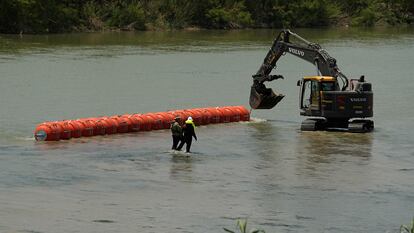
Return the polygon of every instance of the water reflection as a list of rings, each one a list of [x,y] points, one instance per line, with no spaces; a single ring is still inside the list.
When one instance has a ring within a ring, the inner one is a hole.
[[[172,156],[171,160],[170,173],[170,179],[185,182],[193,182],[193,178],[192,174],[193,170],[192,158],[191,157],[181,156]]]
[[[249,125],[252,129],[250,134],[251,138],[252,150],[266,162],[282,160],[306,160],[306,164],[310,166],[318,166],[319,163],[329,163],[345,161],[350,161],[365,162],[370,160],[372,156],[373,133],[359,134],[343,132],[328,132],[324,131],[310,132],[304,132],[294,129],[293,124],[285,123],[277,124],[273,122],[257,122]]]
[[[297,136],[296,154],[297,158],[296,165],[297,174],[302,177],[320,177],[329,176],[348,169],[354,170],[354,173],[367,172],[362,168],[369,163],[372,156],[372,134],[355,134],[340,132],[322,132],[299,132]]]
[[[346,208],[346,204],[341,204],[350,201],[337,193],[355,192],[361,190],[371,185],[373,179],[375,179],[373,171],[370,166],[373,154],[372,150],[374,133],[362,134],[354,134],[343,132],[302,132],[297,129],[297,123],[281,122],[272,122],[255,123],[250,125],[251,133],[252,148],[258,155],[254,162],[255,170],[255,182],[258,192],[258,196],[256,200],[257,212],[263,212],[267,221],[262,228],[272,228],[276,231],[295,231],[299,228],[306,228],[312,232],[319,232],[335,226],[342,221],[337,210]],[[322,228],[320,223],[326,221]]]
[[[357,157],[369,159],[371,157],[372,139],[372,133],[360,134],[356,134],[340,132],[327,132],[321,131],[319,132],[302,132],[298,133],[298,147],[299,153],[305,153],[313,156],[314,157],[320,157],[322,162],[324,156],[345,155],[355,156]]]
[[[275,144],[277,144],[280,142],[278,140],[282,138],[279,132],[276,127],[274,127],[272,123],[267,121],[263,121],[261,122],[255,122],[248,124],[251,129],[250,134],[251,138],[252,139],[248,141],[251,143],[254,153],[261,157],[267,161],[271,161],[273,157],[272,155],[276,154],[276,149]]]

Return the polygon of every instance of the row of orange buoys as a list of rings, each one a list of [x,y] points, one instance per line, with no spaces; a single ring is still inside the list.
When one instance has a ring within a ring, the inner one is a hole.
[[[184,121],[191,115],[195,124],[200,125],[245,121],[250,121],[250,112],[243,106],[227,106],[225,107],[220,107],[200,108],[151,113],[139,114],[128,114],[112,116],[108,116],[93,118],[85,118],[74,120],[68,120],[49,122],[45,122],[38,125],[35,130],[34,134],[36,141],[51,141],[66,140],[71,138],[88,137],[100,135],[107,135],[112,134],[154,130],[169,129],[172,121],[178,116]]]

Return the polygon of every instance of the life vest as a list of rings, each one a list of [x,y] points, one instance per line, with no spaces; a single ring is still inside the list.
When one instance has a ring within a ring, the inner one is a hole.
[[[187,124],[191,124],[195,130],[196,127],[193,121],[191,120],[186,120],[185,123]]]

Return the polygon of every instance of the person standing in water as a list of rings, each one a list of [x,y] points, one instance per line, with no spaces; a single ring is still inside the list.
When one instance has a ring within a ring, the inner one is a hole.
[[[183,133],[182,128],[180,124],[180,117],[177,116],[173,122],[171,124],[171,129],[172,137],[173,141],[172,150],[177,150],[177,146],[179,143],[179,142],[183,140]]]
[[[185,124],[183,130],[184,134],[183,139],[180,144],[177,150],[181,150],[185,142],[186,144],[186,153],[190,153],[190,150],[192,142],[192,138],[194,137],[194,138],[197,142],[197,137],[195,131],[195,125],[191,116],[185,121]]]

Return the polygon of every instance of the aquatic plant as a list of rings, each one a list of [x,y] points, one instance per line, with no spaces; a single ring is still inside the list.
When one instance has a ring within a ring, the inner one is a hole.
[[[414,216],[411,222],[411,226],[403,225],[400,226],[400,233],[414,233]]]
[[[247,228],[247,219],[238,219],[236,224],[236,228],[238,227],[240,231],[240,233],[248,233]],[[265,233],[265,231],[261,229],[252,229],[248,232],[253,233]],[[234,231],[230,230],[226,228],[222,228],[227,232],[232,233],[237,233]]]

